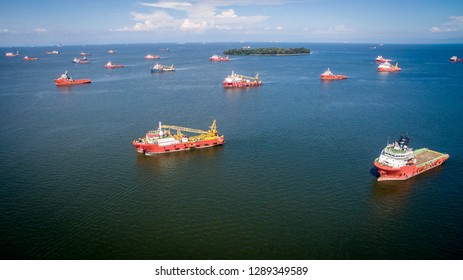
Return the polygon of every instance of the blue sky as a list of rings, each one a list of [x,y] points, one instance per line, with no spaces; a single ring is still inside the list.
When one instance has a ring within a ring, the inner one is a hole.
[[[36,1],[14,0],[4,2],[0,11],[0,46],[78,44],[143,43],[166,42],[274,41],[295,42],[341,42],[364,43],[463,43],[463,0],[420,1],[416,0],[288,0],[183,0],[140,1],[102,0],[63,1],[49,0]]]

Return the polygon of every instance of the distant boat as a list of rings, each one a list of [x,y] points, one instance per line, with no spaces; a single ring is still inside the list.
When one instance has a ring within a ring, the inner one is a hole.
[[[64,71],[66,72],[59,77],[60,78],[55,79],[55,85],[59,86],[74,85],[82,84],[91,83],[91,80],[89,79],[75,79],[69,76],[67,71]]]
[[[15,50],[17,49],[13,47],[13,51],[11,52],[7,52],[6,51],[5,56],[10,57],[14,57],[19,55],[19,51],[17,50]]]
[[[26,61],[34,61],[39,60],[39,58],[35,58],[27,56],[25,56],[24,59]]]
[[[175,71],[175,68],[173,64],[170,66],[162,65],[157,63],[152,67],[151,72],[153,73],[168,72]]]
[[[117,64],[113,64],[112,61],[109,61],[105,66],[105,68],[109,69],[116,68],[122,68],[125,66],[123,65]]]
[[[375,62],[382,63],[386,62],[390,62],[393,60],[384,58],[381,56],[377,56],[377,59],[376,57]]]
[[[229,61],[229,59],[228,55],[226,56],[220,56],[215,54],[209,58],[211,60],[209,61],[218,62],[225,62]]]
[[[347,79],[348,77],[344,75],[336,75],[331,72],[329,68],[325,71],[325,72],[321,74],[321,79],[324,80],[336,80]]]
[[[452,62],[463,62],[463,59],[460,59],[456,56],[452,56],[449,60]]]
[[[108,50],[108,54],[115,54],[119,52],[115,50]]]
[[[239,74],[235,74],[233,70],[231,75],[227,76],[223,82],[223,86],[226,88],[233,88],[252,87],[261,86],[263,85],[262,81],[259,80],[258,74],[257,73],[255,77],[250,77]]]
[[[80,55],[81,56],[90,56],[90,53],[85,52],[81,52]]]
[[[146,59],[158,59],[161,57],[158,55],[153,55],[149,54],[144,57]]]
[[[89,60],[85,57],[81,58],[75,58],[73,59],[73,63],[82,64],[86,64],[90,63],[90,60]]]
[[[46,54],[51,55],[61,54],[60,53],[60,52],[56,50],[52,50],[54,51],[46,51]]]
[[[401,70],[402,69],[398,67],[398,63],[397,63],[394,65],[392,65],[388,62],[384,62],[379,65],[377,69],[378,72],[396,72]]]

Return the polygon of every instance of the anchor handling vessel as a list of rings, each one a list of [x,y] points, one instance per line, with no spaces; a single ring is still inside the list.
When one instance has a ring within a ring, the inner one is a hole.
[[[219,136],[216,125],[216,120],[214,120],[208,131],[171,125],[162,125],[160,121],[157,130],[148,131],[144,138],[139,138],[138,140],[134,140],[132,144],[136,148],[137,152],[146,155],[151,155],[196,149],[208,148],[225,144],[224,135]],[[187,132],[197,134],[193,136],[187,136],[182,132]],[[176,130],[176,134],[172,134],[170,130]]]
[[[378,181],[393,180],[405,180],[412,177],[429,170],[444,163],[449,157],[449,155],[425,148],[414,150],[408,146],[410,138],[406,136],[401,136],[399,141],[389,144],[383,149],[379,157],[375,159],[374,164],[377,168],[379,174]]]
[[[232,74],[226,77],[223,82],[223,86],[226,88],[235,88],[250,87],[254,87],[261,86],[264,84],[259,79],[258,72],[255,77],[250,77],[234,73],[232,70]]]
[[[329,68],[325,71],[325,72],[321,74],[321,79],[324,80],[336,80],[347,79],[348,77],[344,75],[342,75],[336,74],[336,75],[331,72]]]

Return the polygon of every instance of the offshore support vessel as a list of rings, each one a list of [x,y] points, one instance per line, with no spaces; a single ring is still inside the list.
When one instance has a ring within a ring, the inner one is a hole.
[[[145,137],[134,140],[132,144],[136,148],[137,152],[147,155],[153,155],[163,153],[167,153],[188,150],[214,147],[225,143],[224,135],[219,136],[216,126],[216,120],[214,120],[208,131],[184,127],[169,125],[162,125],[160,121],[157,130],[148,131]],[[194,136],[187,136],[182,132],[188,132],[198,134]],[[175,135],[171,133],[171,130],[176,130],[177,132]]]
[[[395,65],[393,65],[388,62],[384,62],[379,65],[377,69],[378,72],[396,72],[401,71],[401,68],[398,67],[398,63],[397,61]]]
[[[393,180],[405,180],[419,174],[429,170],[444,163],[449,157],[449,155],[428,149],[429,148],[423,148],[416,150],[408,147],[408,145],[410,138],[406,136],[401,136],[399,141],[389,144],[383,149],[379,157],[375,159],[374,164],[377,168],[379,173],[378,181]]]
[[[223,86],[226,88],[235,88],[250,87],[254,87],[261,86],[264,84],[259,79],[258,72],[255,77],[250,77],[239,74],[235,74],[233,70],[231,75],[227,76],[223,82]]]
[[[325,72],[321,74],[321,79],[324,80],[336,80],[347,79],[348,77],[344,75],[342,75],[336,74],[336,75],[331,72],[329,68],[325,71]]]

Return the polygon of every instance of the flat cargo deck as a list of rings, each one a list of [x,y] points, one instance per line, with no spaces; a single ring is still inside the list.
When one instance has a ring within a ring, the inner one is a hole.
[[[425,164],[434,160],[440,157],[445,156],[445,154],[435,151],[427,149],[428,148],[421,148],[423,149],[419,149],[414,152],[416,156],[416,166],[418,167],[421,165]]]

